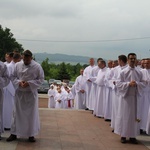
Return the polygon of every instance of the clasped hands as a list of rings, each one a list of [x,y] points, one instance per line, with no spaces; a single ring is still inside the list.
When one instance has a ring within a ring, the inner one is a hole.
[[[85,91],[84,90],[80,90],[81,93],[85,93]]]
[[[137,85],[136,80],[135,82],[134,80],[130,82],[129,85],[129,86],[134,87]]]
[[[86,81],[91,82],[93,82],[89,79]]]
[[[137,119],[135,120],[139,123],[141,120],[140,119]]]
[[[58,103],[61,103],[61,100],[57,100]]]
[[[19,82],[19,86],[21,86],[23,88],[25,88],[29,86],[29,83],[26,81],[21,81]]]

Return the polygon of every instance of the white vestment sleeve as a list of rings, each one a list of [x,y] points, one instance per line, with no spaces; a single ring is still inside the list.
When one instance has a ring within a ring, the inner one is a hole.
[[[143,90],[146,86],[146,81],[142,80],[140,83],[140,81],[136,81],[137,87],[137,119],[141,119],[141,114],[142,110],[141,105],[142,107],[142,99],[141,99],[143,95],[144,90],[143,92]]]
[[[78,82],[78,76],[77,78],[74,85],[75,87],[75,89],[77,93],[80,92],[81,88],[80,90],[79,80]]]
[[[2,67],[0,70],[1,71],[0,78],[0,88],[2,88],[6,87],[9,83],[10,82],[9,75],[6,65],[5,64],[3,69]]]
[[[117,81],[116,82],[116,86],[118,90],[118,91],[120,94],[121,95],[123,96],[121,97],[125,97],[128,92],[129,87],[129,83],[131,82],[124,82],[122,74],[121,73]]]
[[[39,68],[39,72],[38,76],[36,80],[29,80],[28,82],[30,87],[32,91],[34,91],[41,85],[44,80],[44,73],[42,68],[40,66]],[[33,71],[33,73],[34,73],[34,72]]]
[[[14,73],[13,71],[11,75],[10,73],[10,78],[12,82],[15,89],[16,90],[19,86],[19,82],[21,81],[17,76],[17,68],[15,64]]]

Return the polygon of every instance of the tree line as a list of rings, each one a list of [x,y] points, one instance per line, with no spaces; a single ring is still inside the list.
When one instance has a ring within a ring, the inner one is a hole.
[[[51,78],[51,79],[55,79],[63,81],[63,79],[74,81],[75,81],[76,77],[79,76],[80,72],[80,69],[83,68],[87,67],[87,64],[82,65],[79,63],[75,64],[75,65],[68,63],[63,62],[59,64],[51,63],[49,63],[49,59],[47,57],[41,64],[42,67],[44,71],[45,75],[45,79],[48,80]]]
[[[49,63],[49,59],[47,57],[42,63],[41,65],[44,71],[45,75],[45,79],[48,80],[51,78],[59,80],[63,81],[61,80],[65,79],[74,81],[79,74],[80,74],[80,69],[83,68],[84,68],[88,65],[86,64],[82,65],[79,63],[75,64],[77,65],[71,65],[73,64],[63,62],[59,64]],[[5,54],[9,52],[14,52],[12,51],[16,50],[21,53],[24,50],[21,44],[16,41],[13,34],[9,28],[3,28],[0,24],[0,51],[1,61],[5,61]],[[35,59],[36,61],[36,58]]]

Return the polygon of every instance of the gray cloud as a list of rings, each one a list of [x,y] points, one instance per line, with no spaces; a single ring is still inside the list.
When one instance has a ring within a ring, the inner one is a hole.
[[[80,11],[80,7],[76,1],[64,0],[66,1],[56,0],[55,1],[49,0],[41,0],[43,1],[35,0],[28,0],[24,1],[16,0],[10,1],[12,0],[3,0],[0,2],[1,4],[1,8],[0,13],[4,16],[9,19],[19,18],[36,17],[36,18],[42,16],[61,18],[64,17],[75,17],[78,13]]]
[[[135,52],[140,55],[138,56],[145,57],[150,54],[149,39],[143,40],[112,42],[88,43],[52,43],[24,41],[18,39],[28,39],[55,40],[69,40],[69,41],[73,40],[77,41],[81,40],[94,40],[117,39],[139,37],[145,37],[150,36],[150,9],[149,11],[150,1],[148,0],[143,1],[139,0],[100,0],[55,0],[28,0],[24,1],[18,0],[0,0],[0,18],[2,26],[10,28],[14,35],[17,40],[22,43],[25,49],[28,48],[36,52],[43,51],[53,53],[63,53],[79,55],[94,56],[102,55],[107,58],[114,58],[118,55],[123,53],[126,54],[131,51]]]

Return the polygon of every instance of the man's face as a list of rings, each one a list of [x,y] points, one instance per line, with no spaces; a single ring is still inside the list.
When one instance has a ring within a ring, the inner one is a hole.
[[[21,58],[20,58],[16,60],[16,62],[20,62],[21,60]]]
[[[7,53],[5,56],[5,58],[6,62],[10,63],[12,59]]]
[[[89,61],[89,63],[92,67],[93,66],[95,62],[93,58],[92,57]]]
[[[108,61],[108,67],[111,68],[112,68],[112,61]]]
[[[61,89],[59,88],[57,89],[58,93],[61,93]]]
[[[32,57],[30,56],[23,56],[23,61],[25,65],[29,65],[31,63]]]
[[[118,62],[117,61],[113,61],[112,64],[112,68],[116,67],[118,64]]]
[[[144,68],[145,68],[145,60],[142,60],[141,63],[141,67]]]
[[[100,60],[99,64],[99,68],[102,69],[103,69],[104,65]]]
[[[80,71],[81,76],[82,75],[83,75],[84,70],[82,68]]]
[[[144,66],[146,69],[150,69],[150,60],[145,60],[144,63],[145,61]]]
[[[136,63],[136,55],[129,55],[128,62],[128,63],[130,67],[134,67]]]
[[[97,64],[100,69],[101,63],[100,59],[97,63]]]

